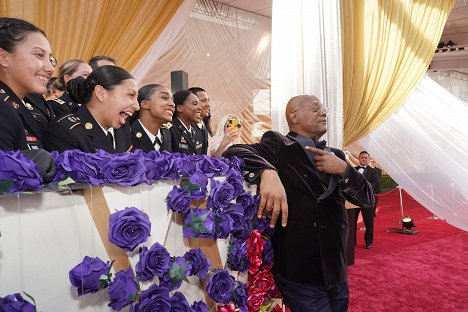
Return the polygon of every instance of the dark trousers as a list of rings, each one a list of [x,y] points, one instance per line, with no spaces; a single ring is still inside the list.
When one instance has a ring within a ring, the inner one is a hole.
[[[356,213],[356,217],[355,219],[357,225],[357,219],[358,221],[359,212],[363,213],[362,214],[363,220],[365,228],[365,232],[364,236],[365,244],[368,245],[373,244],[374,224],[375,210],[375,206],[372,208],[359,208],[355,209]]]
[[[349,296],[348,283],[344,282],[330,289],[326,289],[323,285],[302,284],[286,280],[277,274],[275,277],[276,284],[277,284],[284,297],[284,301],[289,305],[291,312],[345,312],[348,310]]]

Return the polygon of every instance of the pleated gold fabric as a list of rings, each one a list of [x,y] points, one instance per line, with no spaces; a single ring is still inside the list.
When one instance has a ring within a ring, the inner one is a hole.
[[[59,65],[67,60],[75,58],[87,61],[91,56],[100,55],[108,55],[115,58],[120,66],[130,71],[143,57],[183,2],[182,0],[42,0],[0,0],[0,15],[26,19],[45,31],[51,43],[53,52],[58,60]]]
[[[348,145],[357,140],[376,128],[400,107],[409,94],[421,80],[429,65],[441,35],[448,16],[456,0],[354,0],[352,1],[341,1],[342,46],[343,52],[343,98],[344,120],[344,146]]]

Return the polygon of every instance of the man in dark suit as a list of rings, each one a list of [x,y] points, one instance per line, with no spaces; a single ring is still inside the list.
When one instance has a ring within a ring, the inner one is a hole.
[[[359,155],[359,160],[360,166],[355,167],[356,170],[362,174],[363,174],[367,181],[371,184],[373,188],[374,194],[380,193],[380,176],[378,170],[369,166],[369,154],[365,151],[361,151]],[[373,244],[374,223],[375,211],[377,202],[376,198],[375,205],[371,209],[365,208],[364,209],[360,208],[355,209],[356,215],[356,224],[360,212],[362,213],[365,229],[365,233],[364,237],[365,243],[365,248],[368,249],[372,248]]]
[[[340,150],[327,148],[324,141],[315,142],[327,132],[327,111],[315,96],[301,95],[292,98],[287,104],[286,115],[290,131],[287,136],[271,131],[266,132],[259,143],[250,145],[233,145],[222,155],[226,157],[237,156],[245,160],[246,179],[252,183],[259,183],[259,191],[261,198],[258,212],[259,216],[271,215],[270,227],[277,225],[272,241],[274,253],[274,265],[273,270],[277,284],[292,312],[325,311],[347,311],[349,298],[347,278],[346,248],[348,233],[348,217],[344,205],[344,199],[363,207],[371,207],[375,204],[372,188],[363,176],[346,163],[344,153]]]

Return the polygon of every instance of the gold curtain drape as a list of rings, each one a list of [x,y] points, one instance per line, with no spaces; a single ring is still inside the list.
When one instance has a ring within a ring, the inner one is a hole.
[[[341,15],[343,62],[343,98],[344,120],[344,146],[348,145],[375,129],[392,114],[396,111],[423,76],[429,65],[441,35],[448,16],[456,0],[356,0],[352,1],[341,1]]]
[[[181,5],[183,0],[43,0],[0,0],[0,15],[23,18],[33,23],[45,31],[51,43],[53,53],[61,64],[67,60],[75,58],[87,61],[93,55],[108,55],[114,57],[122,68],[130,70],[140,61]]]

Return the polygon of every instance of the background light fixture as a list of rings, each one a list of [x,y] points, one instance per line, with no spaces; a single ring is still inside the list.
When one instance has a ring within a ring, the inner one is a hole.
[[[415,224],[413,219],[409,216],[405,216],[404,213],[403,203],[402,196],[402,189],[400,186],[396,186],[399,192],[400,202],[401,216],[402,216],[401,220],[397,223],[401,223],[401,228],[397,228],[393,227],[392,228],[388,228],[384,231],[388,232],[392,232],[404,234],[408,234],[413,235],[418,233],[419,232],[414,230]]]
[[[402,218],[401,223],[403,228],[410,230],[411,230],[416,226],[413,219],[409,216]]]

